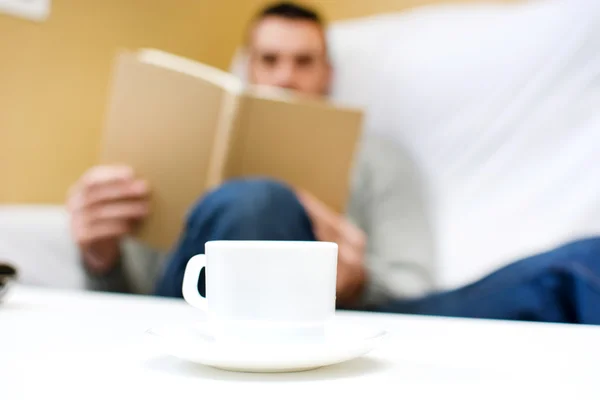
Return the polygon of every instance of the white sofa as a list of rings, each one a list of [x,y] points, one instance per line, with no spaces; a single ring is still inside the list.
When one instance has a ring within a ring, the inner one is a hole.
[[[388,135],[401,142],[412,152],[425,173],[432,198],[440,287],[451,287],[469,282],[513,259],[576,237],[600,232],[600,171],[595,156],[600,153],[600,2],[593,0],[549,0],[506,4],[450,5],[423,7],[410,12],[377,16],[332,24],[329,35],[336,73],[332,97],[343,102],[367,107],[367,133]],[[65,287],[82,287],[82,276],[76,264],[76,254],[68,235],[66,215],[60,206],[0,206],[0,258],[12,260],[21,268],[23,282]],[[233,70],[243,77],[243,53],[233,63]]]
[[[51,205],[5,205],[0,207],[0,260],[7,261],[15,264],[19,269],[19,280],[24,283],[34,285],[76,289],[84,288],[84,276],[78,266],[78,254],[69,234],[68,215],[64,207]]]

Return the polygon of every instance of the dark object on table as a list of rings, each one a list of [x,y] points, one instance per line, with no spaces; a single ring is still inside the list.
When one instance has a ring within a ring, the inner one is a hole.
[[[16,268],[10,265],[4,263],[0,263],[0,302],[4,296],[11,286],[16,279],[18,274]]]

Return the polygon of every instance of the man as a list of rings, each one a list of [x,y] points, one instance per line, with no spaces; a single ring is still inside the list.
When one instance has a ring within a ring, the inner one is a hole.
[[[409,159],[403,156],[400,149],[374,136],[366,136],[361,144],[352,177],[352,189],[347,215],[338,215],[309,193],[291,190],[284,182],[253,179],[228,182],[202,198],[191,210],[182,236],[168,258],[151,250],[131,243],[127,236],[149,212],[148,199],[151,189],[147,183],[136,178],[135,172],[126,166],[100,166],[92,168],[71,188],[68,203],[72,218],[72,232],[80,248],[83,262],[94,288],[121,291],[148,292],[152,283],[158,279],[154,293],[163,296],[180,297],[183,274],[187,261],[194,255],[204,253],[204,242],[211,240],[317,240],[337,242],[339,246],[337,297],[339,306],[347,308],[374,308],[397,296],[404,298],[423,294],[432,289],[432,248],[425,207],[420,195],[417,176]],[[251,83],[282,87],[308,95],[326,96],[333,72],[329,61],[323,23],[318,15],[311,10],[291,3],[280,3],[265,8],[251,24],[248,34],[248,77]]]
[[[366,136],[357,159],[347,216],[337,215],[308,193],[294,192],[283,183],[263,180],[232,181],[206,195],[191,210],[182,237],[161,272],[156,291],[158,295],[180,297],[184,266],[193,255],[203,253],[205,241],[218,239],[317,240],[336,241],[339,245],[337,293],[340,307],[427,315],[600,324],[600,238],[587,238],[516,262],[469,286],[448,292],[434,293],[432,236],[426,214],[427,206],[419,186],[419,175],[406,155],[398,148],[373,136]],[[73,232],[80,246],[84,263],[96,287],[114,290],[131,290],[126,279],[136,258],[142,272],[137,274],[152,283],[160,272],[161,259],[148,250],[138,250],[135,258],[127,255],[133,251],[124,239],[136,223],[149,213],[147,199],[149,188],[145,182],[137,180],[133,171],[126,167],[100,166],[89,171],[72,189],[69,200]],[[326,95],[332,71],[327,55],[323,24],[314,12],[292,4],[282,3],[265,9],[252,24],[249,34],[249,77],[251,82],[278,86],[313,95]]]

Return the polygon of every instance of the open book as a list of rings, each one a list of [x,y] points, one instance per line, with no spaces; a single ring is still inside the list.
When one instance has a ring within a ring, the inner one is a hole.
[[[166,250],[173,246],[184,226],[189,209],[208,191],[228,180],[247,177],[269,177],[306,190],[337,211],[343,212],[349,195],[351,169],[362,129],[363,115],[360,110],[338,106],[323,99],[303,97],[278,89],[246,85],[233,75],[201,63],[156,50],[145,49],[134,52],[124,51],[117,56],[113,72],[100,161],[106,164],[124,164],[132,166],[140,177],[148,181],[152,191],[150,215],[140,227],[136,237],[157,249]]]

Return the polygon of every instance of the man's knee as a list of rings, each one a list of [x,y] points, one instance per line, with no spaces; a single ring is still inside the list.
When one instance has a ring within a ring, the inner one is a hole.
[[[227,182],[205,195],[192,211],[192,217],[201,213],[234,215],[237,220],[262,218],[265,214],[277,214],[280,210],[284,210],[288,213],[303,209],[294,192],[289,186],[275,180],[255,178],[253,179],[233,180]]]

